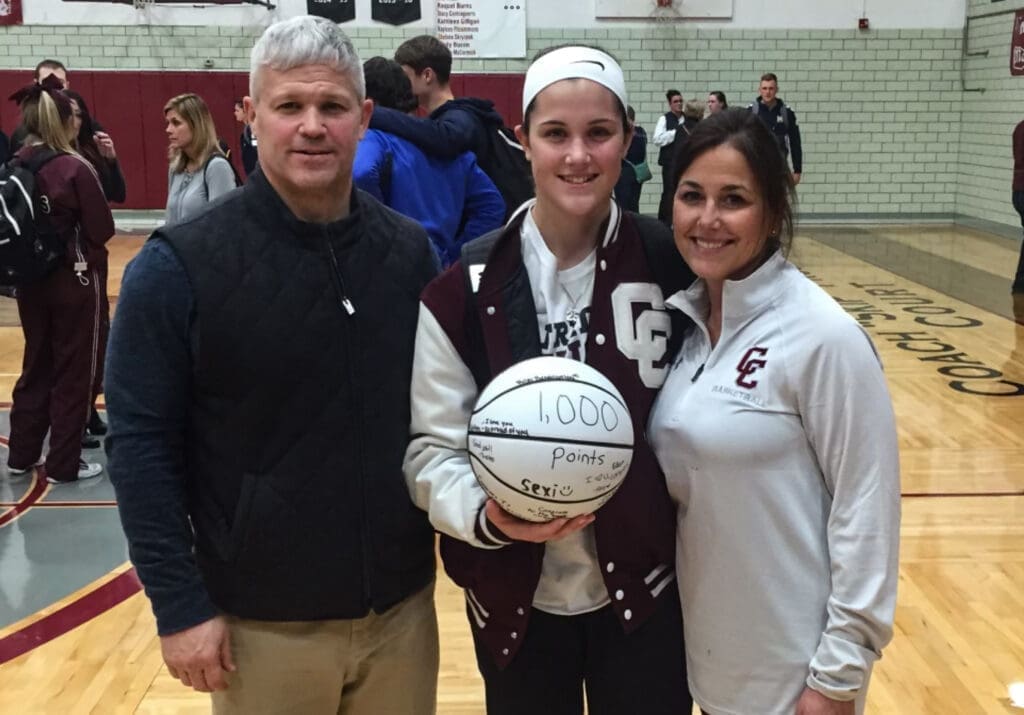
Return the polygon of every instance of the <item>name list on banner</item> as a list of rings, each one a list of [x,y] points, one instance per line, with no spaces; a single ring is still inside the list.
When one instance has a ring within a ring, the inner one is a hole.
[[[489,0],[436,0],[436,26],[438,38],[446,44],[455,58],[524,58],[526,54],[526,13],[525,0],[513,1]]]

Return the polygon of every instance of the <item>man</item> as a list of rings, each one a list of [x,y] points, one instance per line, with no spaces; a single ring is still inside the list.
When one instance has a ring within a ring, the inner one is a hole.
[[[756,114],[774,136],[784,156],[791,156],[793,182],[797,184],[801,181],[802,167],[802,148],[800,134],[795,113],[777,96],[778,88],[777,76],[773,73],[767,73],[761,76],[759,88],[759,96],[754,103],[748,105],[748,109]]]
[[[298,16],[270,26],[253,48],[246,112],[260,143],[260,168],[245,185],[196,218],[156,231],[126,271],[110,341],[107,375],[109,469],[132,559],[154,609],[164,659],[172,676],[199,691],[212,692],[214,713],[434,713],[439,649],[433,601],[433,532],[424,514],[411,504],[402,477],[402,455],[408,439],[410,378],[419,293],[437,271],[424,230],[352,186],[353,155],[371,114],[358,58],[348,37],[329,19]]]
[[[235,99],[234,108],[234,116],[237,122],[241,123],[243,127],[240,137],[240,154],[246,178],[255,170],[258,160],[257,140],[253,133],[244,108],[244,99]]]
[[[1013,156],[1014,164],[1012,186],[1012,203],[1019,216],[1024,227],[1024,121],[1020,121],[1016,126],[1013,132],[1012,139]],[[1011,291],[1012,293],[1024,295],[1024,244],[1022,244],[1017,268]]]
[[[659,204],[658,217],[660,221],[670,226],[672,222],[672,204],[675,188],[673,184],[671,147],[675,137],[676,130],[681,120],[683,105],[683,99],[681,93],[675,89],[669,89],[665,94],[670,110],[657,120],[652,140],[655,145],[659,147],[658,165],[662,167],[663,188]]]
[[[70,82],[67,77],[67,70],[64,64],[58,60],[50,59],[44,59],[38,63],[34,71],[34,80],[38,85],[46,76],[55,75],[60,81],[64,90],[70,88]],[[19,124],[14,131],[10,139],[9,155],[13,156],[22,146],[27,133],[23,125]],[[98,125],[94,117],[94,124]],[[97,443],[91,446],[98,446],[98,441]]]
[[[411,142],[379,130],[370,129],[359,145],[352,170],[356,185],[400,213],[419,222],[427,231],[445,268],[459,258],[462,244],[503,225],[505,204],[495,185],[479,167],[473,154],[467,151],[450,161],[427,156]],[[382,57],[373,57],[363,64],[367,95],[374,103],[375,111],[382,107],[409,112],[417,107],[409,79],[397,63]]]
[[[455,98],[449,85],[452,61],[451,52],[443,42],[430,35],[420,35],[404,42],[397,49],[394,57],[409,78],[419,105],[429,113],[428,118],[417,118],[389,109],[375,111],[370,124],[371,128],[387,132],[411,141],[427,154],[450,161],[468,150],[476,155],[479,166],[493,181],[501,193],[506,205],[508,215],[532,195],[532,176],[521,176],[524,167],[502,162],[492,148],[491,139],[504,124],[492,101],[474,98]]]

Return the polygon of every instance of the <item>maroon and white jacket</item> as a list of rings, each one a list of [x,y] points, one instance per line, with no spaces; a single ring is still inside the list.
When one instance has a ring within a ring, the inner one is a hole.
[[[465,589],[471,624],[501,668],[513,659],[523,638],[541,571],[544,545],[509,541],[483,517],[486,495],[474,477],[467,455],[467,424],[480,387],[470,367],[485,359],[487,378],[522,360],[541,354],[539,330],[527,272],[521,257],[520,217],[498,231],[476,240],[492,243],[485,266],[467,266],[477,290],[473,301],[461,260],[427,286],[421,298],[412,383],[412,437],[404,467],[410,494],[442,534],[441,551],[447,573]],[[598,249],[585,360],[615,383],[630,408],[637,441],[630,469],[618,492],[600,510],[593,525],[600,569],[613,608],[627,634],[642,625],[655,608],[655,599],[674,584],[675,509],[670,500],[660,468],[644,436],[649,410],[666,376],[682,331],[667,312],[663,299],[694,279],[679,257],[668,229],[655,221],[614,208],[610,221],[620,221],[618,230],[609,230]],[[466,309],[474,304],[480,331],[474,339]]]

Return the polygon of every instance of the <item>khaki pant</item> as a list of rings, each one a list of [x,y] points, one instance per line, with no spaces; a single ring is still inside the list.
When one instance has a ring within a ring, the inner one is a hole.
[[[435,715],[439,658],[438,634],[432,584],[382,614],[371,613],[363,619],[304,622],[265,622],[229,618],[232,650],[237,672],[229,675],[229,689],[212,694],[215,715],[297,714],[306,715]]]

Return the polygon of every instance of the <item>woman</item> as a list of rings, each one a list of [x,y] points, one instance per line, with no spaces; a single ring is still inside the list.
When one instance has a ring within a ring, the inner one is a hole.
[[[23,163],[32,161],[45,151],[57,154],[36,172],[37,190],[49,207],[48,226],[66,240],[66,255],[58,267],[39,281],[18,286],[17,302],[25,340],[23,371],[13,390],[8,465],[11,474],[23,474],[41,463],[42,445],[49,430],[49,451],[45,458],[45,475],[50,483],[61,484],[99,476],[101,465],[81,461],[81,438],[90,412],[98,355],[102,305],[101,294],[107,266],[106,242],[114,233],[112,216],[94,169],[72,149],[73,113],[71,101],[61,93],[59,80],[49,78],[24,88],[11,97],[20,103],[21,115],[29,136],[15,157]]]
[[[707,112],[708,116],[715,114],[728,108],[726,96],[722,91],[713,91],[709,93],[707,100]]]
[[[642,429],[679,332],[663,309],[662,297],[693,279],[675,258],[667,231],[658,222],[621,211],[610,197],[631,138],[624,79],[619,64],[602,50],[574,46],[555,49],[537,58],[527,72],[523,93],[523,124],[515,131],[531,163],[537,197],[520,207],[505,227],[467,245],[459,262],[424,290],[416,342],[412,395],[412,439],[406,455],[406,477],[414,499],[442,534],[442,552],[448,573],[464,590],[490,715],[543,711],[547,715],[581,715],[585,683],[588,711],[595,715],[630,712],[677,714],[688,710],[677,595],[672,585],[674,522],[672,505]],[[491,377],[516,362],[542,354],[586,361],[611,379],[626,398],[638,437],[632,464],[621,488],[599,513],[537,524],[516,519],[487,498],[471,472],[466,452],[468,418],[478,392]],[[658,276],[665,266],[677,266],[678,274]]]
[[[210,202],[236,188],[234,173],[227,159],[220,150],[212,117],[203,99],[196,94],[182,94],[170,99],[164,108],[169,148],[170,167],[168,181],[169,186],[166,217],[167,224],[180,222],[196,215]]]
[[[77,92],[65,89],[64,93],[71,101],[73,122],[72,147],[91,164],[99,179],[107,202],[123,203],[126,198],[126,185],[112,138],[98,126],[92,117],[85,101]],[[101,320],[98,356],[93,401],[87,426],[87,433],[82,442],[83,448],[94,448],[100,446],[97,437],[106,434],[107,427],[95,407],[95,400],[102,391],[102,381],[107,340],[109,332],[109,303],[105,269],[100,281],[101,295]]]
[[[792,178],[772,136],[752,113],[734,108],[699,123],[677,159],[673,233],[680,253],[699,279],[667,302],[695,322],[652,413],[648,432],[678,508],[676,565],[683,607],[690,686],[695,700],[708,714],[850,715],[863,709],[871,666],[891,637],[896,594],[900,498],[896,427],[885,379],[870,339],[851,317],[784,257],[792,236]]]

